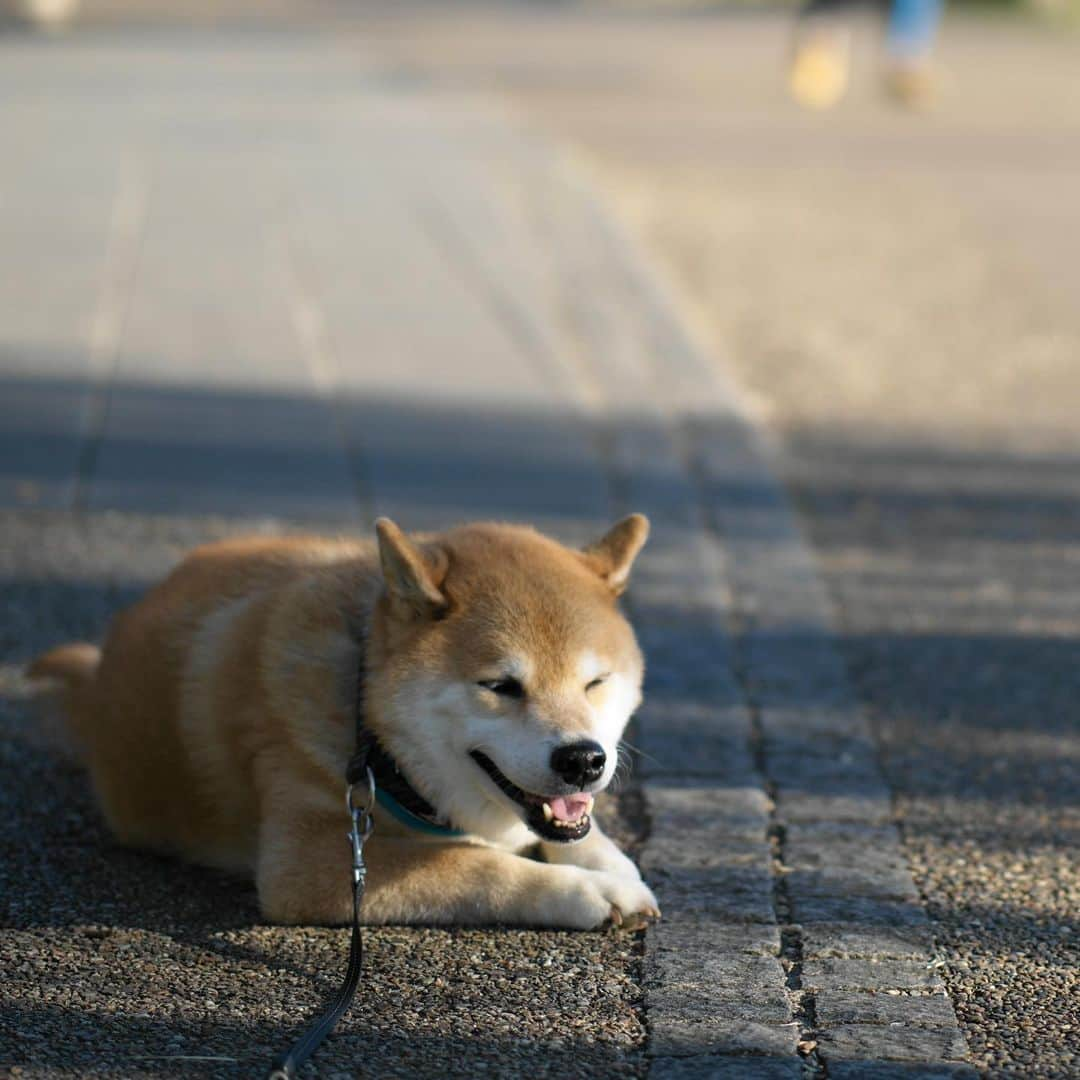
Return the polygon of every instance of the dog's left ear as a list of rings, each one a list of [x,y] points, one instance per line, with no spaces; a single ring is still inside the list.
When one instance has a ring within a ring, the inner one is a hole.
[[[633,562],[648,538],[650,528],[648,519],[642,514],[634,513],[617,522],[601,539],[585,548],[583,552],[587,562],[604,580],[615,595],[620,595],[626,588]]]
[[[436,616],[446,609],[448,602],[440,587],[448,566],[445,553],[436,549],[421,547],[411,541],[392,520],[384,517],[375,521],[380,560],[387,591],[393,599],[415,614],[421,616]]]

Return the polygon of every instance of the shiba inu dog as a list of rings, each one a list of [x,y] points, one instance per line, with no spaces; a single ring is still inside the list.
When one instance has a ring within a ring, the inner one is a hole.
[[[657,916],[657,902],[632,863],[592,820],[593,795],[611,782],[623,727],[641,699],[643,656],[616,602],[649,529],[646,518],[632,514],[584,551],[571,550],[527,527],[480,522],[433,535],[407,537],[391,520],[379,519],[376,542],[311,538],[233,540],[197,548],[167,579],[115,619],[103,648],[81,643],[56,648],[31,664],[30,675],[57,679],[70,733],[85,759],[104,815],[120,842],[254,875],[264,916],[285,923],[345,923],[351,918],[349,857],[342,800],[344,767],[354,749],[357,711],[379,758],[376,830],[365,850],[369,871],[361,915],[367,923],[509,923],[587,929]]]

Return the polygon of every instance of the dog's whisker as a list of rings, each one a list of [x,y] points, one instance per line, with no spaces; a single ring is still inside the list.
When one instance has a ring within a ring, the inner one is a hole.
[[[654,756],[627,741],[624,739],[620,741],[619,748],[620,754],[624,748],[636,754],[641,757],[651,761],[658,765],[663,765],[662,761]]]
[[[632,768],[632,761],[620,746],[617,751],[617,763],[612,778],[609,789],[617,792],[625,784],[629,781]]]

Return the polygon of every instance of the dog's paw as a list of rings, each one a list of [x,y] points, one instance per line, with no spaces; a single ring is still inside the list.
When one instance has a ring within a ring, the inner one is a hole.
[[[559,899],[557,925],[580,929],[596,929],[606,926],[618,926],[628,929],[638,929],[651,919],[659,918],[660,912],[657,900],[651,891],[636,875],[632,878],[624,874],[575,868],[567,877],[567,885]]]

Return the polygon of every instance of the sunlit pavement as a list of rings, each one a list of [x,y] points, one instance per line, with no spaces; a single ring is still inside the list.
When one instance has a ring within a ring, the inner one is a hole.
[[[6,39],[2,120],[9,161],[2,206],[5,550],[8,761],[20,780],[6,789],[9,1006],[1,1059],[75,1069],[106,1057],[167,1072],[200,1055],[221,1074],[250,1074],[335,979],[344,954],[341,934],[259,927],[247,888],[107,847],[78,775],[30,745],[17,663],[48,641],[98,633],[106,615],[198,539],[248,528],[365,527],[378,511],[417,527],[477,515],[524,518],[577,538],[630,504],[650,511],[659,529],[632,603],[651,658],[652,689],[639,734],[652,830],[626,799],[620,827],[666,895],[667,921],[644,942],[609,936],[417,931],[374,934],[369,994],[322,1062],[393,1074],[798,1075],[804,1064],[833,1075],[902,1075],[901,1059],[948,1076],[967,1051],[953,1020],[954,1003],[979,1061],[1069,1074],[1068,1039],[1042,1018],[1065,1015],[1069,906],[1063,804],[1070,790],[1070,576],[1076,517],[1067,455],[1014,459],[1007,447],[1031,429],[1010,415],[1025,382],[1008,383],[1007,331],[1041,363],[1040,428],[1064,432],[1070,310],[1057,299],[1058,238],[1069,235],[1070,99],[1033,129],[1016,95],[994,85],[993,110],[897,117],[865,88],[833,126],[796,112],[781,95],[782,23],[567,16],[514,8],[434,22],[428,12],[370,16],[360,32],[288,26],[134,30],[96,24],[66,40]],[[831,591],[826,597],[773,487],[754,433],[712,363],[731,369],[798,454],[783,458]],[[675,281],[715,357],[695,349],[602,205],[615,205]],[[923,405],[943,357],[990,384],[974,414],[948,379],[936,413]],[[1001,174],[1002,125],[1025,150],[1026,203]],[[1058,67],[1020,64],[1049,102]],[[951,457],[935,444],[929,417],[948,430]],[[870,711],[857,707],[837,644]]]

